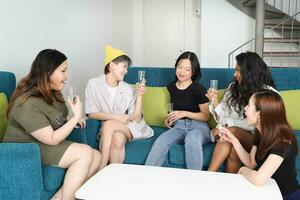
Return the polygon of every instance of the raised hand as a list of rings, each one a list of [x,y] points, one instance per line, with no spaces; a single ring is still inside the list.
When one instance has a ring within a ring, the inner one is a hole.
[[[137,96],[143,96],[145,94],[146,90],[146,85],[145,84],[141,84],[137,83],[136,86],[136,92]]]
[[[223,127],[219,129],[219,136],[223,138],[224,140],[232,143],[238,140],[237,139],[233,134],[232,134],[230,130],[224,127]]]
[[[70,99],[68,100],[68,104],[69,104],[71,109],[74,114],[75,117],[78,117],[78,119],[81,117],[82,113],[82,104],[80,100],[79,96],[75,96],[75,101],[74,101]]]

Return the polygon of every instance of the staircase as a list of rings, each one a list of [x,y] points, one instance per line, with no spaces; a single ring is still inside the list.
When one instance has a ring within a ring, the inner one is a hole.
[[[257,37],[264,37],[264,43],[263,58],[267,65],[271,67],[300,67],[300,0],[265,0],[265,10],[264,33],[263,33]],[[255,10],[256,2],[261,0],[227,0],[240,10],[251,17],[255,18]],[[237,54],[247,51],[255,51],[255,38],[252,38],[229,53],[228,58],[228,66],[231,67],[234,65],[234,59]]]

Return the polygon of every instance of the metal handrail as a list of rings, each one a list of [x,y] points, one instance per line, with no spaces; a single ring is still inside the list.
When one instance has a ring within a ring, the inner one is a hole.
[[[272,31],[278,27],[285,24],[287,21],[292,20],[293,20],[293,18],[299,14],[300,14],[300,10],[299,12],[297,12],[293,15],[286,19],[281,22],[268,30],[261,33],[255,37],[249,40],[238,47],[236,48],[228,54],[228,68],[230,68],[231,64],[230,59],[233,54],[233,53],[242,48],[246,45],[253,41],[254,40],[255,40],[259,37],[263,36],[266,32]]]

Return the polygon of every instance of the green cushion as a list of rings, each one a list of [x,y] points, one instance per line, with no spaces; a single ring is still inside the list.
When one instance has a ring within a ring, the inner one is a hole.
[[[169,92],[168,91],[166,87],[147,87],[146,92],[144,95],[143,100],[143,106],[144,118],[147,124],[153,126],[165,127],[164,126],[164,120],[167,114],[167,105],[170,100]]]
[[[1,118],[0,123],[0,141],[1,143],[7,126],[8,120],[7,122],[6,111],[7,111],[8,103],[6,95],[4,93],[0,93],[0,120]]]
[[[212,114],[210,114],[210,118],[208,122],[208,125],[210,129],[212,129],[216,127],[217,123],[214,118]],[[222,99],[224,94],[225,90],[218,90],[218,100],[220,103]]]
[[[300,90],[290,90],[286,91],[281,91],[280,94],[284,101],[287,115],[287,118],[289,123],[294,130],[300,130]]]

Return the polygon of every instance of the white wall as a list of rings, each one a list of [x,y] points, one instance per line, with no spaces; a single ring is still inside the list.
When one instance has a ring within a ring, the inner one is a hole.
[[[132,0],[90,0],[86,1],[80,0],[28,0],[24,1],[16,0],[0,0],[0,70],[7,70],[15,73],[18,80],[29,72],[32,61],[40,50],[47,48],[54,48],[64,53],[68,57],[69,67],[69,76],[81,97],[84,98],[84,89],[87,82],[91,77],[95,77],[103,72],[104,45],[108,43],[121,49],[131,55],[132,53]]]
[[[195,11],[196,7],[196,1],[199,2],[202,0],[183,0],[171,1],[162,0],[164,1],[150,0],[133,0],[133,54],[132,56],[134,65],[139,66],[163,66],[172,67],[174,64],[177,57],[184,51],[195,51],[199,57],[200,55],[200,17],[196,15]],[[163,38],[168,38],[163,41],[159,41]],[[148,11],[151,7],[152,11]],[[164,23],[169,22],[168,25]],[[167,5],[172,3],[172,5]]]
[[[125,51],[132,57],[135,65],[143,64],[143,52],[140,48],[143,41],[142,31],[142,11],[143,5],[140,0],[50,0],[0,0],[0,70],[7,70],[15,73],[18,80],[29,72],[31,63],[39,51],[46,48],[56,48],[67,55],[69,64],[69,76],[81,97],[84,98],[84,89],[88,79],[103,73],[104,45],[108,43]],[[225,0],[201,0],[201,27],[188,28],[200,18],[186,16],[187,24],[185,28],[185,50],[191,49],[197,52],[203,67],[212,67],[227,66],[227,53],[254,36],[254,20],[242,13]],[[187,0],[185,7],[187,13],[191,13],[194,0]],[[201,38],[200,43],[196,44],[192,42]]]
[[[206,67],[227,67],[228,59],[228,53],[237,47],[255,36],[255,20],[249,17],[237,9],[225,0],[202,0],[201,7],[201,66]]]

